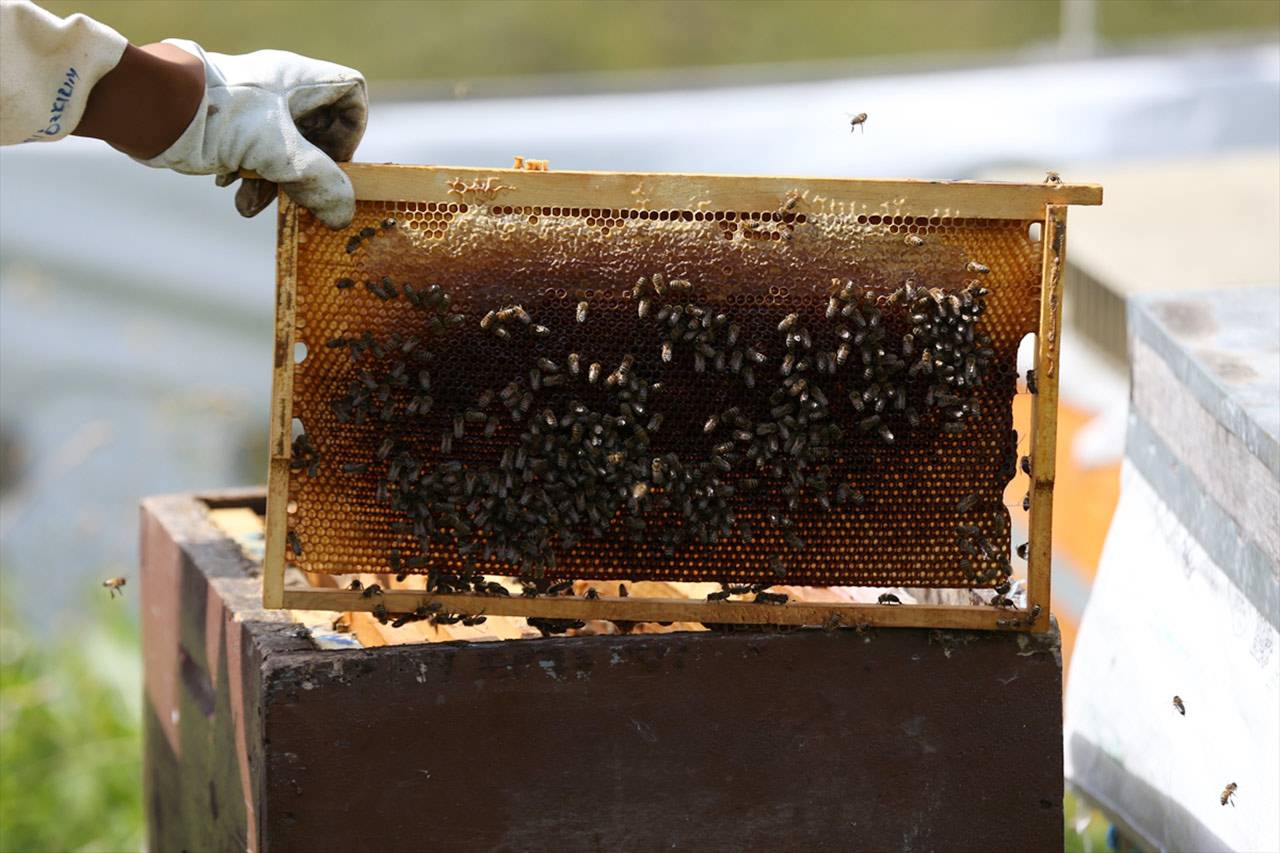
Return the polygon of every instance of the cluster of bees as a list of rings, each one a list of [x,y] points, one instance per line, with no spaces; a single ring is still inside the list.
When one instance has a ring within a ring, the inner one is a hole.
[[[880,297],[852,281],[832,280],[824,318],[788,314],[776,324],[777,339],[748,341],[741,325],[702,297],[694,283],[657,274],[640,278],[628,294],[651,345],[606,362],[579,352],[547,352],[552,331],[521,305],[501,305],[470,321],[440,288],[382,279],[363,284],[379,300],[405,300],[422,314],[413,334],[339,336],[326,345],[347,350],[354,368],[343,392],[329,404],[339,422],[384,422],[383,438],[367,459],[342,464],[345,475],[376,473],[376,499],[401,516],[393,531],[417,540],[416,554],[389,553],[390,573],[426,573],[428,591],[508,594],[476,569],[483,563],[515,566],[529,595],[564,593],[543,578],[581,540],[617,537],[671,556],[685,546],[734,538],[750,545],[763,522],[786,550],[771,557],[772,582],[725,584],[712,600],[747,594],[761,604],[783,604],[787,597],[766,591],[786,576],[786,557],[806,547],[791,515],[809,501],[825,509],[868,502],[860,488],[832,470],[840,446],[859,437],[890,445],[912,429],[958,433],[982,413],[977,394],[995,359],[990,340],[978,331],[987,293],[976,278],[960,289],[942,290],[909,283]],[[498,341],[518,344],[534,353],[505,385],[480,389],[460,411],[436,411],[431,375],[441,344],[470,323]],[[709,453],[695,457],[662,451],[663,401],[671,393],[658,378],[669,368],[738,385],[738,403],[710,413],[701,428]],[[986,582],[1010,573],[1007,557],[970,525],[961,531],[964,571]],[[320,458],[304,435],[295,440],[292,470],[314,476]],[[762,511],[745,518],[734,509],[747,494],[759,493]],[[465,568],[446,571],[429,554],[453,549]],[[437,609],[404,615],[401,619],[455,620]],[[576,625],[566,620],[537,620],[539,629],[553,633]],[[378,231],[365,227],[347,242],[349,254]],[[585,325],[593,307],[582,300],[573,312],[573,322]],[[981,276],[988,268],[973,261],[967,271]],[[355,281],[343,277],[336,287],[354,291]],[[438,443],[422,436],[438,428]]]

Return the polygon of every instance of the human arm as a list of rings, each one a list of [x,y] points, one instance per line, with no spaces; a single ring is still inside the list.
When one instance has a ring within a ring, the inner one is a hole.
[[[30,3],[0,0],[4,28],[4,63],[0,80],[0,124],[4,127],[3,143],[60,138],[68,133],[99,138],[148,165],[189,174],[217,175],[220,186],[233,182],[242,170],[255,171],[262,179],[245,180],[236,194],[237,209],[249,217],[266,207],[275,196],[276,184],[330,227],[345,227],[354,212],[354,191],[336,162],[351,159],[368,119],[364,78],[353,69],[281,51],[263,51],[237,56],[207,52],[193,42],[178,39],[134,48],[113,30],[78,14],[62,20]],[[57,122],[47,123],[36,133],[18,131],[47,111],[48,99],[39,97],[51,71],[71,68],[69,94],[58,103]]]

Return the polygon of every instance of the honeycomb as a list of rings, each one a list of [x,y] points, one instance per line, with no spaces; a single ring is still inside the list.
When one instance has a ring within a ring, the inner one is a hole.
[[[567,377],[570,353],[578,354],[581,372],[564,386],[538,389],[529,412],[535,417],[545,400],[559,412],[578,399],[595,411],[611,406],[602,381],[587,383],[588,364],[608,374],[626,360],[631,372],[661,384],[642,419],[661,412],[661,429],[648,430],[646,457],[678,459],[692,467],[712,457],[725,430],[707,429],[710,416],[730,410],[760,412],[776,389],[787,350],[779,326],[789,315],[821,344],[834,350],[833,321],[827,317],[832,281],[849,282],[875,304],[895,337],[910,327],[909,310],[889,297],[906,282],[957,294],[977,278],[988,291],[978,331],[990,338],[992,356],[982,385],[972,391],[981,408],[960,431],[944,432],[934,422],[905,429],[899,420],[890,443],[875,430],[859,430],[848,382],[823,378],[832,421],[843,429],[826,452],[829,478],[860,495],[859,503],[804,495],[787,509],[783,527],[770,520],[783,502],[784,482],[739,489],[727,501],[730,521],[722,535],[688,537],[671,547],[671,530],[691,529],[689,517],[670,507],[638,512],[644,523],[628,530],[616,501],[602,535],[559,541],[551,560],[537,570],[548,578],[962,588],[997,584],[990,562],[956,534],[961,524],[1008,554],[1011,543],[1005,486],[1015,476],[1018,440],[1011,426],[1017,355],[1023,337],[1036,331],[1042,246],[1029,236],[1030,220],[855,215],[781,207],[776,210],[590,208],[504,205],[493,199],[360,203],[351,229],[332,233],[303,210],[297,212],[294,428],[306,434],[288,480],[289,563],[309,573],[463,571],[512,576],[529,568],[496,558],[489,550],[433,540],[425,548],[379,485],[392,461],[377,454],[391,430],[428,472],[447,462],[463,477],[487,469],[518,444],[523,424],[504,417],[466,422],[464,415],[515,381],[524,395],[542,358]],[[689,281],[689,298],[737,326],[740,340],[749,341],[764,360],[755,368],[755,388],[685,353],[665,361],[660,337],[653,332],[658,302],[642,308],[637,297],[637,280]],[[341,342],[369,333],[429,350],[431,410],[356,423],[333,402],[350,394],[369,358],[356,361]],[[433,285],[449,297],[457,322],[427,328],[429,318],[401,292],[396,299],[379,292],[379,281],[423,290]],[[496,335],[490,313],[518,304],[530,322],[511,320]],[[760,478],[742,466],[724,475],[722,485]],[[646,498],[662,493],[661,483],[648,483]],[[987,572],[961,568],[986,559]]]

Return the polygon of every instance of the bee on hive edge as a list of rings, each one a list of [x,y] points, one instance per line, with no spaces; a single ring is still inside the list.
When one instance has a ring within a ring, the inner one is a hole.
[[[878,599],[878,604],[891,605],[899,605],[902,603],[898,596],[894,594],[885,592],[881,594]]]
[[[359,591],[363,589],[363,583],[358,579],[354,579],[349,583],[348,589],[354,591]]]
[[[1220,798],[1221,805],[1226,806],[1229,801],[1234,808],[1234,803],[1232,799],[1237,789],[1237,783],[1233,782],[1225,786]]]
[[[1184,703],[1180,696],[1175,695],[1172,700],[1173,705],[1180,715],[1185,716],[1186,712]]]
[[[364,588],[362,592],[362,597],[369,598],[375,595],[382,595],[382,590],[380,585],[375,583],[376,584],[371,584]]]
[[[123,597],[123,587],[127,584],[127,579],[123,577],[112,577],[102,581],[102,586],[108,589],[112,598],[116,597],[117,591]]]
[[[1044,183],[1051,184],[1062,184],[1062,179],[1059,173],[1049,169],[1045,174]]]
[[[850,120],[850,131],[851,133],[856,129],[861,127],[865,133],[865,123],[868,117],[867,113],[863,112],[856,114],[846,114]]]

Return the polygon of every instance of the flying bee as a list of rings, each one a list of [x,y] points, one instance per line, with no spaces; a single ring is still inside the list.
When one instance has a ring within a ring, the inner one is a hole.
[[[1185,716],[1186,712],[1184,703],[1180,696],[1175,695],[1172,700],[1173,705],[1180,715]]]
[[[1061,184],[1062,180],[1059,173],[1048,169],[1043,183],[1052,184]]]
[[[865,112],[854,114],[846,114],[850,120],[850,129],[851,133],[856,129],[861,127],[865,134],[865,123],[868,118],[868,114]]]
[[[1234,808],[1234,804],[1232,799],[1237,789],[1237,783],[1232,782],[1225,787],[1220,798],[1221,805],[1226,806],[1230,801]]]
[[[127,584],[127,579],[123,577],[112,577],[102,581],[102,586],[109,590],[111,598],[115,597],[118,592],[123,597],[123,587]]]
[[[894,594],[885,592],[881,594],[878,599],[878,604],[889,605],[899,605],[902,603],[898,596]]]

